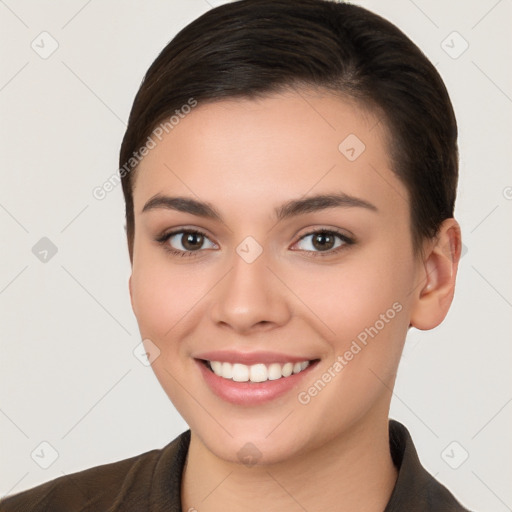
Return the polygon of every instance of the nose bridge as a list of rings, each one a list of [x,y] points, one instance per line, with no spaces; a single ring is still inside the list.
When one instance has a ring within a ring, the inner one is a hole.
[[[226,324],[239,331],[247,331],[257,326],[273,324],[274,326],[281,325],[286,322],[290,315],[289,306],[282,286],[269,269],[271,256],[269,251],[265,250],[253,237],[246,237],[235,249],[231,262],[231,268],[217,288],[212,309],[212,320],[217,323]]]

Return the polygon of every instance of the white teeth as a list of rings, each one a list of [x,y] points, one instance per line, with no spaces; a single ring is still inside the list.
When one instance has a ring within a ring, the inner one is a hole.
[[[232,367],[231,363],[224,362],[220,364],[222,364],[221,371],[220,375],[227,379],[231,379],[233,374],[232,371]]]
[[[237,382],[247,382],[249,379],[249,372],[250,368],[248,366],[241,364],[236,363],[232,365],[232,379]]]
[[[296,363],[288,362],[284,364],[274,363],[267,365],[260,363],[249,366],[239,363],[232,364],[228,362],[208,361],[210,367],[216,375],[226,379],[231,379],[237,382],[264,382],[268,380],[276,380],[283,377],[285,378],[302,371],[308,367],[310,363],[309,361],[298,362]]]
[[[282,372],[283,377],[287,377],[291,375],[293,371],[293,368],[294,364],[292,363],[286,363],[283,365]]]
[[[249,380],[252,382],[265,382],[268,378],[268,374],[267,367],[263,364],[255,364],[250,367],[249,372]]]
[[[276,380],[282,377],[282,368],[280,364],[278,363],[273,363],[269,365],[268,370],[268,379],[271,380]]]
[[[218,375],[222,375],[222,369],[223,363],[218,361],[211,361],[210,364],[215,374],[216,373]]]

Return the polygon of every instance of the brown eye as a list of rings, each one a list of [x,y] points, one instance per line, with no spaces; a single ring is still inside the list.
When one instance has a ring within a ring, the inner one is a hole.
[[[186,254],[192,252],[197,252],[202,249],[209,248],[216,248],[216,245],[208,239],[206,235],[200,232],[191,230],[180,230],[182,231],[177,231],[164,236],[160,241],[167,244],[173,252]]]
[[[196,233],[189,233],[181,235],[181,242],[183,247],[187,250],[195,250],[200,249],[203,243],[204,239],[203,235]]]
[[[354,243],[352,239],[345,235],[331,230],[318,230],[302,237],[296,244],[300,250],[315,253],[335,253],[339,249],[346,245],[350,245]]]
[[[335,236],[326,232],[322,232],[320,233],[316,233],[313,237],[312,243],[315,248],[319,250],[328,250],[333,248],[335,243]]]

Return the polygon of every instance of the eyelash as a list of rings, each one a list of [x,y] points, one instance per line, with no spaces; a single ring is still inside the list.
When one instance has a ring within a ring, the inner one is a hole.
[[[334,249],[323,251],[304,251],[315,257],[327,257],[336,254],[345,249],[349,246],[354,244],[355,240],[337,230],[331,228],[329,229],[320,229],[309,232],[302,236],[296,243],[309,236],[320,234],[333,234],[340,238],[343,244]],[[186,251],[173,249],[167,242],[173,236],[177,234],[197,234],[209,239],[205,232],[194,229],[181,229],[165,233],[157,238],[156,241],[162,245],[166,251],[176,256],[185,257],[194,257],[201,253],[201,249],[194,251]]]

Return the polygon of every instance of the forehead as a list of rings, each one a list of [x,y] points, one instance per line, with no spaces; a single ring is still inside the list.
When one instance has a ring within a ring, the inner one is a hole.
[[[404,202],[407,195],[403,185],[392,171],[386,141],[384,123],[373,113],[345,99],[323,92],[304,90],[286,92],[256,99],[232,99],[199,104],[162,137],[143,159],[137,170],[134,191],[135,212],[139,213],[145,201],[156,194],[168,193],[199,197],[214,202],[220,201],[225,207],[243,208],[248,204],[272,205],[281,202],[283,197],[292,198],[303,196],[309,193],[342,192],[371,200],[376,206]]]

